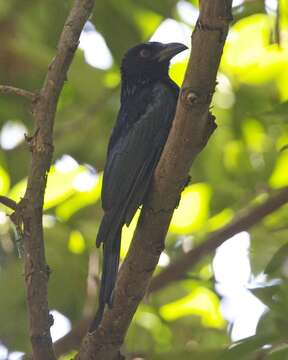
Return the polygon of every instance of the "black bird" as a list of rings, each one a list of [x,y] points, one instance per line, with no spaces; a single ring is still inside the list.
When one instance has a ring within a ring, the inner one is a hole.
[[[105,213],[101,223],[96,242],[97,248],[103,243],[104,258],[98,309],[96,316],[89,330],[94,331],[101,321],[106,304],[111,308],[113,299],[113,291],[118,271],[121,236],[121,231],[124,224],[129,225],[137,209],[142,205],[155,169],[168,136],[175,112],[179,89],[177,85],[170,79],[168,73],[170,60],[178,53],[186,49],[185,45],[178,43],[163,44],[158,42],[147,42],[131,48],[124,56],[121,67],[121,107],[108,146],[107,160],[104,171],[102,194],[102,206]]]

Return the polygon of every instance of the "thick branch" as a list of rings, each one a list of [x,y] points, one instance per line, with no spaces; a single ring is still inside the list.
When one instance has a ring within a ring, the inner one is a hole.
[[[197,263],[205,256],[215,251],[218,246],[234,235],[242,231],[248,230],[250,228],[261,221],[264,217],[273,212],[288,202],[288,187],[286,187],[270,196],[266,201],[261,204],[244,211],[236,216],[230,223],[218,230],[208,235],[207,239],[197,247],[189,251],[164,270],[152,280],[149,290],[150,293],[159,290],[174,281],[184,278],[187,271]]]
[[[34,104],[33,110],[36,126],[35,134],[31,138],[27,138],[32,154],[32,163],[29,171],[27,188],[24,197],[16,208],[16,213],[23,222],[24,229],[23,236],[23,241],[25,252],[25,276],[27,291],[27,301],[29,316],[29,330],[33,353],[33,360],[46,360],[55,359],[50,333],[50,327],[53,321],[49,316],[47,293],[47,284],[50,270],[46,264],[42,224],[43,206],[47,175],[50,167],[53,153],[53,127],[58,98],[66,78],[66,74],[73,58],[83,26],[91,13],[95,0],[75,0],[74,4],[67,19],[58,44],[56,56],[50,66],[43,86]]]
[[[76,359],[84,360],[102,359],[109,360],[122,359],[119,351],[130,323],[139,303],[143,298],[164,246],[164,241],[174,209],[178,202],[181,191],[187,182],[188,173],[194,159],[205,145],[215,128],[214,119],[209,113],[209,108],[216,81],[216,76],[225,40],[228,30],[228,23],[231,18],[231,0],[208,0],[200,2],[200,18],[192,37],[193,56],[190,58],[183,86],[180,94],[175,117],[171,131],[156,172],[149,196],[143,208],[131,246],[119,274],[115,292],[115,298],[113,308],[105,313],[100,327],[92,334],[86,335]]]
[[[26,90],[18,88],[12,86],[4,85],[0,85],[0,93],[6,94],[10,94],[18,96],[23,97],[31,101],[33,101],[37,99],[37,94],[33,92]]]

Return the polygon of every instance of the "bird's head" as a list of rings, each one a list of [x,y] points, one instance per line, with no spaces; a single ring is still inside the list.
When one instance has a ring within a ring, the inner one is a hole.
[[[173,43],[163,44],[159,42],[146,42],[138,45],[128,50],[123,58],[121,67],[122,77],[126,79],[131,79],[156,80],[167,76],[169,68],[170,60],[177,54],[188,48],[180,43]]]

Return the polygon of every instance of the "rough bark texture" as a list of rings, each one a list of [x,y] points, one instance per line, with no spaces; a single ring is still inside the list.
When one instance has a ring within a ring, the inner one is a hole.
[[[16,207],[15,212],[11,217],[18,227],[18,231],[22,234],[24,249],[25,277],[27,292],[27,302],[29,317],[29,333],[32,345],[33,359],[38,360],[56,360],[51,339],[50,330],[53,320],[49,314],[47,295],[47,285],[50,271],[46,263],[42,224],[43,206],[47,175],[50,167],[53,153],[53,127],[58,99],[66,78],[66,74],[74,56],[82,29],[92,11],[95,0],[75,0],[74,4],[67,19],[58,44],[56,55],[49,67],[43,87],[37,95],[31,92],[9,86],[0,86],[0,92],[12,94],[25,97],[32,101],[32,111],[35,121],[36,131],[32,137],[26,137],[32,156],[32,161],[28,176],[28,183],[24,197]]]
[[[181,191],[187,182],[189,171],[194,159],[206,144],[209,138],[215,129],[214,117],[209,113],[209,108],[216,81],[216,76],[228,30],[228,25],[231,18],[231,6],[232,0],[208,0],[200,2],[200,18],[192,36],[192,43],[193,55],[190,59],[179,98],[176,114],[171,131],[156,172],[150,194],[144,206],[127,256],[120,270],[115,292],[114,308],[106,312],[99,328],[91,334],[86,335],[76,359],[81,360],[103,359],[107,360],[124,359],[119,351],[130,323],[139,303],[143,298],[164,246],[164,241],[174,209],[179,201]]]

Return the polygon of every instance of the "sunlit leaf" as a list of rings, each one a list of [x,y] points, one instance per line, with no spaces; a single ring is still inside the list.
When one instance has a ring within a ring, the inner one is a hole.
[[[209,327],[224,328],[225,322],[222,317],[219,306],[219,300],[217,296],[210,290],[204,287],[199,286],[188,295],[181,299],[171,303],[165,305],[161,307],[160,312],[164,319],[168,321],[173,321],[179,318],[190,315],[195,315],[200,317],[203,325]]]
[[[272,187],[276,188],[280,188],[288,185],[288,173],[287,168],[288,170],[288,151],[284,150],[285,151],[281,152],[278,158],[273,172],[270,178],[269,182]]]
[[[226,44],[224,54],[222,60],[222,69],[232,75],[236,76],[238,81],[254,84],[260,84],[275,79],[280,76],[288,64],[288,47],[279,48],[277,44],[269,45],[271,22],[271,18],[263,14],[252,15],[237,22],[232,29]]]
[[[103,79],[104,85],[109,88],[114,88],[119,85],[120,81],[120,75],[118,71],[112,70],[110,71],[105,73],[105,75]]]
[[[169,74],[170,76],[178,86],[181,86],[183,82],[186,68],[187,67],[188,59],[188,57],[186,61],[184,61],[175,63],[170,66]]]
[[[235,170],[238,166],[239,162],[239,158],[243,149],[243,145],[240,141],[234,140],[232,140],[225,145],[224,158],[224,163],[226,167],[230,170]]]
[[[138,309],[135,315],[134,320],[137,324],[149,331],[152,335],[156,343],[159,350],[167,350],[171,349],[171,340],[172,336],[171,331],[168,326],[163,323],[159,317],[154,313],[152,309],[142,304]]]
[[[283,133],[277,140],[277,149],[280,151],[284,151],[288,150],[288,133]]]
[[[74,183],[78,175],[88,172],[84,166],[78,166],[71,170],[63,172],[58,170],[53,165],[50,170],[48,175],[46,191],[45,190],[44,208],[45,210],[53,207],[57,205],[65,200],[77,192]],[[12,188],[9,195],[13,200],[19,201],[22,196],[23,198],[26,187],[27,180],[23,179]]]
[[[71,231],[68,243],[68,247],[69,251],[75,254],[80,254],[84,252],[86,247],[85,241],[83,235],[78,230],[75,230]]]
[[[63,355],[58,359],[61,360],[69,360],[73,359],[76,355],[77,353],[76,351],[72,351],[65,355]]]
[[[137,224],[140,213],[140,210],[137,210],[128,228],[125,224],[122,230],[121,244],[120,257],[121,259],[125,257],[127,253]]]
[[[209,217],[208,223],[209,229],[210,231],[214,231],[227,224],[232,218],[234,213],[232,209],[228,209],[228,208],[223,210],[219,213],[210,218]]]
[[[100,199],[102,182],[102,174],[100,174],[95,184],[90,190],[81,192],[76,192],[68,199],[59,205],[56,209],[56,215],[63,220],[67,220],[78,211],[83,208],[90,205],[96,203]]]
[[[209,205],[210,197],[211,193],[210,188],[207,184],[201,183],[197,183],[199,184],[194,184],[187,187],[185,189],[182,193],[180,203],[178,207],[174,212],[170,226],[169,231],[174,233],[181,234],[186,234],[192,231],[200,229],[203,224],[207,219],[209,211]]]
[[[247,118],[243,123],[242,128],[246,142],[248,146],[252,151],[259,152],[263,151],[263,148],[265,140],[265,133],[263,127],[259,121],[255,119],[251,118]]]
[[[10,183],[10,179],[9,175],[6,171],[1,165],[0,167],[0,194],[2,195],[6,195],[9,189]]]
[[[27,180],[25,179],[23,179],[20,181],[10,189],[9,196],[12,199],[18,202],[24,195],[27,183]]]
[[[288,26],[288,4],[286,0],[279,0],[280,10],[281,15],[280,20],[280,25],[281,29],[285,29],[287,34]]]
[[[77,175],[84,173],[88,170],[83,166],[79,166],[72,170],[67,172],[63,172],[57,171],[55,167],[52,166],[48,176],[47,185],[44,202],[44,210],[55,206],[72,195],[76,190],[74,184],[73,184],[76,179]]]

